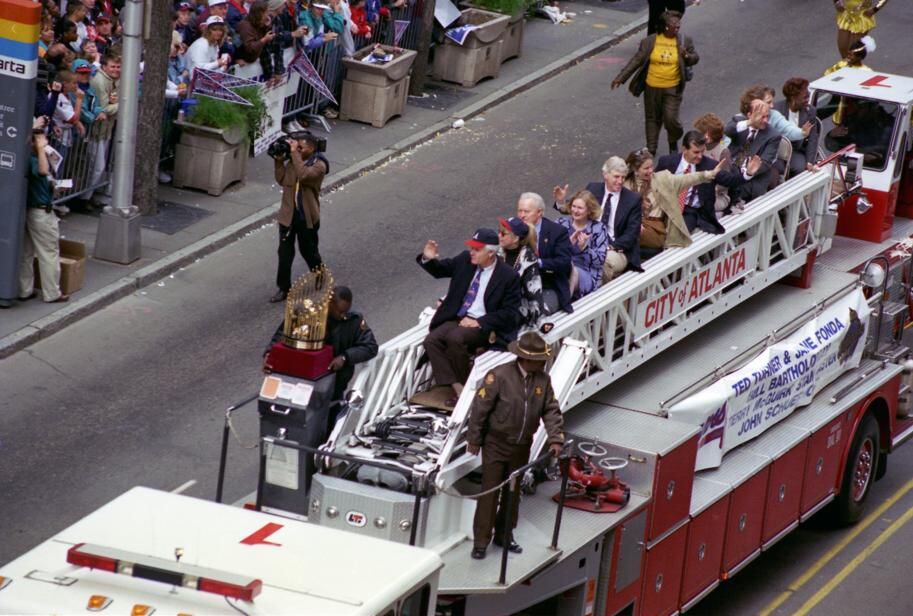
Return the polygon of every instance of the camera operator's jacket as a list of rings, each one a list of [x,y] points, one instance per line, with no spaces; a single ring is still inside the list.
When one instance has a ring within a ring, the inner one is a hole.
[[[292,225],[296,203],[296,191],[300,193],[301,209],[307,228],[313,228],[319,223],[320,211],[320,203],[319,198],[322,182],[328,171],[328,164],[322,156],[316,155],[309,159],[297,162],[292,159],[275,159],[275,179],[282,187],[283,191],[281,204],[278,216],[278,221],[280,225],[287,227]]]

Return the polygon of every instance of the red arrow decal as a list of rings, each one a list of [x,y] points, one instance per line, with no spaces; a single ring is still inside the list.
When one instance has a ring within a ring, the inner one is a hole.
[[[283,525],[271,522],[264,525],[264,526],[240,541],[241,544],[250,545],[264,545],[281,546],[281,544],[265,540],[270,536],[282,528]]]
[[[888,88],[893,87],[884,83],[889,77],[882,75],[876,75],[859,84],[864,87],[884,87]]]

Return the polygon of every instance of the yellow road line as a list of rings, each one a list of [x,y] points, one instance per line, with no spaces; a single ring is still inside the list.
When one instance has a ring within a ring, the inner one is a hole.
[[[758,616],[768,616],[788,600],[791,596],[808,582],[829,562],[851,542],[886,511],[913,488],[913,479],[911,479],[878,507],[857,524],[853,528],[844,538],[821,557],[799,577],[787,587],[787,590],[782,593],[760,612]]]
[[[913,508],[910,508],[887,528],[859,554],[850,561],[842,570],[829,580],[826,584],[804,603],[800,609],[796,612],[796,616],[804,616],[828,595],[860,565],[898,530],[913,518]]]

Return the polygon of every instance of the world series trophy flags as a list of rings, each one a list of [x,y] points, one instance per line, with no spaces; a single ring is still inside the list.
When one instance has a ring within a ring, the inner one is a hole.
[[[398,46],[410,23],[410,20],[394,20],[394,46]]]
[[[199,96],[205,96],[251,107],[251,103],[234,92],[233,88],[252,86],[258,87],[262,84],[258,82],[211,70],[195,68],[188,93],[189,97],[193,92]]]
[[[330,100],[335,105],[339,105],[332,93],[327,87],[315,68],[306,55],[302,53],[298,53],[289,65],[289,69],[293,70],[301,76],[305,81],[326,98]]]

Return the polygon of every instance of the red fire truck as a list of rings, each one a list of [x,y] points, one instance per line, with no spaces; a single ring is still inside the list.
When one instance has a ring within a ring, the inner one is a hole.
[[[438,557],[436,605],[400,613],[462,615],[533,613],[569,615],[672,614],[686,611],[805,520],[823,510],[844,523],[860,518],[872,483],[886,472],[890,453],[913,435],[913,367],[908,365],[913,275],[913,160],[911,156],[912,78],[845,69],[814,82],[813,101],[821,112],[821,169],[793,176],[739,213],[722,218],[724,234],[696,233],[690,247],[667,250],[576,303],[574,313],[556,316],[546,337],[556,350],[548,371],[565,416],[568,445],[559,468],[542,468],[544,435],[537,435],[529,465],[510,478],[511,497],[522,498],[516,538],[524,547],[522,554],[492,553],[484,560],[470,559],[474,496],[479,493],[478,457],[466,453],[466,423],[476,388],[491,368],[514,358],[510,353],[489,351],[478,358],[455,408],[443,410],[427,393],[434,384],[421,352],[428,319],[387,342],[355,378],[347,411],[326,440],[323,435],[332,384],[320,349],[283,349],[253,404],[232,407],[226,414],[223,467],[232,415],[254,405],[260,414],[260,470],[254,506],[281,524],[291,517],[340,532],[327,536],[320,553],[352,547],[343,537],[362,539],[368,552],[385,542],[410,544],[428,568],[418,576],[428,580]],[[91,542],[117,551],[116,536],[98,530]],[[251,574],[250,568],[226,561],[221,574]],[[264,611],[257,597],[247,597],[244,612]],[[0,570],[3,576],[23,574],[19,568]],[[353,591],[369,582],[352,579]],[[377,577],[391,573],[378,563]],[[73,565],[92,568],[91,558]]]

